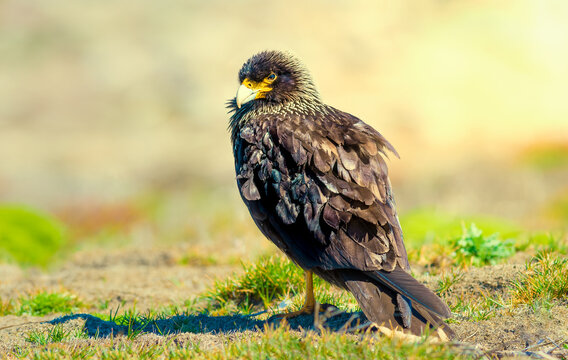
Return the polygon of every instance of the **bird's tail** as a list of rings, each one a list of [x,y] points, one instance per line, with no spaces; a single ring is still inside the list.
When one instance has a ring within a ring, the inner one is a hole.
[[[451,339],[454,335],[454,331],[442,320],[451,316],[450,309],[436,294],[420,283],[404,270],[398,267],[391,272],[380,271],[368,272],[353,271],[343,273],[343,279],[347,288],[355,297],[359,305],[369,320],[379,325],[417,335],[421,335],[427,332],[437,333],[440,338]]]

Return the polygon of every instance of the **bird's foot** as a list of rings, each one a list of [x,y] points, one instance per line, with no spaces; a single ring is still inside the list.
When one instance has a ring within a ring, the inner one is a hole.
[[[316,306],[320,312],[325,312],[329,308],[337,308],[333,305],[329,304],[318,304],[320,303],[309,306],[304,305],[300,310],[288,313],[284,313],[273,315],[268,321],[275,321],[294,318],[303,315],[310,315],[315,314]]]

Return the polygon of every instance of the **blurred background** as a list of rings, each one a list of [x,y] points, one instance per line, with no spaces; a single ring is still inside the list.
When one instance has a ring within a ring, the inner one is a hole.
[[[63,252],[108,246],[160,247],[182,246],[186,261],[208,261],[212,256],[242,258],[273,250],[253,225],[234,185],[234,172],[225,102],[236,93],[238,69],[249,56],[264,49],[292,50],[309,67],[325,102],[365,120],[389,138],[402,157],[390,160],[391,177],[407,240],[418,242],[459,230],[461,221],[471,220],[502,232],[566,231],[568,220],[568,3],[564,1],[521,0],[517,1],[300,1],[273,2],[257,1],[38,1],[4,0],[0,4],[0,233],[3,258],[44,265]],[[20,249],[29,242],[43,248],[36,253]]]

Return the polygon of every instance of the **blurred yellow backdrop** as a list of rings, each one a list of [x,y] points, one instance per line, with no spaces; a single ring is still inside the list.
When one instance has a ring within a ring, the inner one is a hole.
[[[458,212],[488,212],[502,216],[523,219],[567,190],[566,165],[552,173],[539,169],[519,167],[518,159],[535,147],[568,145],[568,2],[533,0],[507,1],[278,1],[70,1],[6,0],[0,3],[0,200],[51,208],[86,199],[111,201],[155,189],[187,188],[199,183],[232,188],[234,177],[224,101],[235,95],[239,67],[251,54],[268,48],[294,51],[308,65],[326,103],[357,115],[380,130],[398,149],[402,159],[391,162],[391,174],[402,210],[431,205]]]

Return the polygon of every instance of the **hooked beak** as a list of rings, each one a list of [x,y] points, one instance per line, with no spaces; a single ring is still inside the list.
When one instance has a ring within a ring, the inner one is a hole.
[[[238,108],[241,108],[242,105],[250,101],[255,99],[260,90],[261,89],[258,89],[254,90],[248,87],[243,84],[242,83],[238,89],[236,96],[236,103]]]

